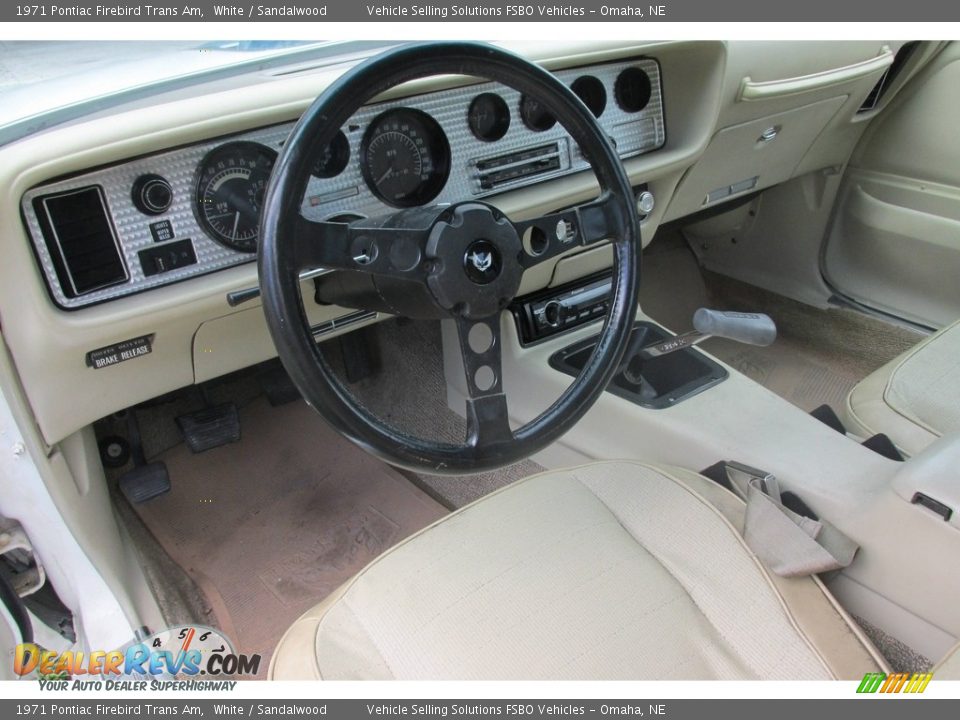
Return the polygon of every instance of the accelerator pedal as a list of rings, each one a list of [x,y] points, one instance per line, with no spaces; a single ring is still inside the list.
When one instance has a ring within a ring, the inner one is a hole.
[[[292,402],[301,398],[301,394],[283,367],[278,362],[275,367],[271,367],[260,374],[259,379],[260,385],[267,397],[269,403],[273,408]]]
[[[235,403],[225,403],[220,405],[206,407],[200,410],[177,417],[176,422],[188,446],[193,453],[200,453],[219,446],[239,441],[241,436],[240,419]]]

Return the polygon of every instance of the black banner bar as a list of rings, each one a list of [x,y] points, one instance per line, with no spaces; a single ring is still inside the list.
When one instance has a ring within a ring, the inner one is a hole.
[[[86,700],[65,698],[0,702],[0,713],[4,717],[95,717],[132,718],[170,716],[203,718],[220,717],[289,717],[330,718],[334,720],[396,720],[428,718],[432,719],[563,720],[574,718],[670,720],[743,719],[811,720],[816,718],[837,717],[853,720],[899,720],[905,716],[913,720],[937,719],[956,716],[957,701],[897,697],[841,700],[776,700],[770,699],[680,700],[445,700],[253,700],[229,697],[196,699],[182,696],[178,699]],[[323,685],[316,685],[319,695]]]
[[[800,3],[771,2],[766,0],[660,0],[629,2],[554,2],[530,4],[468,0],[461,2],[410,2],[406,0],[328,0],[324,2],[296,0],[228,0],[221,2],[210,0],[153,0],[149,3],[109,1],[91,2],[65,0],[57,3],[14,3],[0,7],[0,21],[7,22],[292,22],[578,22],[946,22],[960,20],[960,3],[948,3],[941,0],[849,0],[839,3],[834,0],[810,0]]]

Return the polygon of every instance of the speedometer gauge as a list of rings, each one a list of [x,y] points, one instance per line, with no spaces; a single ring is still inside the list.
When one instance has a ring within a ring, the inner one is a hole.
[[[361,146],[361,166],[365,181],[375,195],[390,206],[403,208],[426,204],[435,198],[443,188],[449,175],[450,153],[447,138],[435,120],[423,112],[407,108],[397,108],[383,113],[375,118],[365,133]]]
[[[234,250],[251,253],[256,251],[261,206],[270,174],[278,154],[264,145],[252,142],[232,142],[217,147],[205,156],[198,167],[196,178],[195,214],[201,226],[214,240]]]

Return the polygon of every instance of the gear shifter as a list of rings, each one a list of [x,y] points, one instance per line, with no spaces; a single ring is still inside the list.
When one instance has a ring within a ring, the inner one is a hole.
[[[755,346],[767,346],[773,343],[777,335],[775,322],[767,314],[712,310],[700,307],[693,316],[693,330],[644,347],[632,355],[622,366],[623,374],[628,381],[637,385],[643,386],[642,370],[644,363],[648,360],[694,346],[711,337],[720,337]]]

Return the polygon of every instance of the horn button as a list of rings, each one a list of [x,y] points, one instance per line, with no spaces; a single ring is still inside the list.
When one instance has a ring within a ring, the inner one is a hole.
[[[484,239],[480,239],[471,243],[466,250],[463,260],[464,269],[468,278],[476,284],[485,285],[495,280],[499,275],[502,268],[502,259],[497,248],[490,242]]]
[[[506,307],[518,291],[522,274],[522,268],[518,258],[522,250],[522,243],[513,225],[501,214],[491,207],[480,203],[465,203],[452,208],[432,227],[427,244],[427,255],[437,260],[434,271],[428,276],[427,284],[436,302],[444,309],[471,319],[490,317]]]

